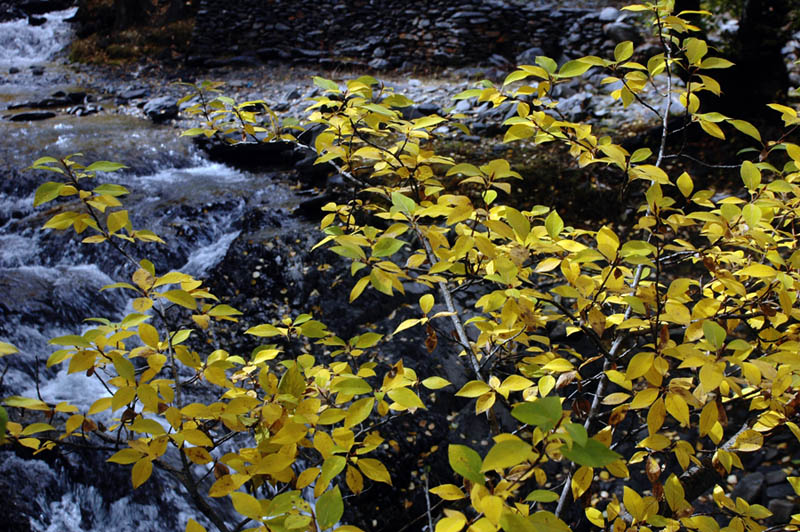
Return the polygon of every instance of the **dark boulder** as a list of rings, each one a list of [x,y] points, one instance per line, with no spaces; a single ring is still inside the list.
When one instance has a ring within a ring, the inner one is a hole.
[[[6,116],[11,121],[19,122],[26,121],[38,121],[47,119],[55,117],[57,113],[50,111],[29,111]]]
[[[168,96],[151,99],[144,105],[143,110],[146,115],[155,123],[160,123],[177,117],[178,113],[178,107],[175,99]]]

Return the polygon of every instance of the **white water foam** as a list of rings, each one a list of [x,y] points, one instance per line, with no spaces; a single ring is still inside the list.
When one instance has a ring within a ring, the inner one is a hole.
[[[33,26],[29,24],[27,19],[18,19],[0,24],[0,66],[20,68],[49,60],[68,44],[72,31],[67,19],[75,15],[77,7],[45,14],[46,22],[39,26]]]

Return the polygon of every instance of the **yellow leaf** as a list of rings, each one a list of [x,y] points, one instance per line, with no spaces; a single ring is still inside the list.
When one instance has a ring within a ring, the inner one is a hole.
[[[143,454],[142,452],[129,448],[118,451],[106,460],[106,461],[121,464],[129,464],[137,462],[138,460],[142,458]]]
[[[466,497],[463,491],[458,487],[452,484],[444,484],[431,489],[430,488],[430,492],[436,495],[445,500],[456,500],[461,499]]]
[[[713,401],[709,401],[702,410],[700,415],[699,430],[700,437],[706,436],[711,431],[718,420],[718,409],[716,403]]]
[[[605,528],[605,521],[603,515],[601,511],[595,508],[590,507],[585,509],[587,520],[594,525],[601,528]]]
[[[374,405],[375,399],[372,397],[365,397],[352,403],[347,412],[344,425],[347,429],[362,422],[369,416]]]
[[[185,532],[207,532],[206,528],[201,525],[193,519],[190,518],[186,525]]]
[[[517,465],[525,461],[531,453],[531,445],[515,437],[510,438],[496,443],[488,452],[484,460],[480,471],[483,472],[493,470],[499,470]]]
[[[373,480],[378,482],[382,482],[387,484],[392,485],[390,476],[386,468],[379,460],[368,458],[360,458],[357,463],[358,467],[364,475]]]
[[[401,406],[407,409],[414,409],[418,408],[422,409],[426,409],[420,398],[410,389],[403,387],[390,390],[387,394],[391,399]]]
[[[666,410],[663,399],[660,397],[652,403],[652,405],[648,411],[647,418],[647,422],[648,430],[650,435],[656,434],[663,424],[666,416]]]
[[[147,456],[137,461],[132,468],[132,484],[134,488],[137,488],[145,482],[151,475],[153,466],[152,467],[152,462]]]
[[[487,384],[481,381],[474,380],[466,383],[455,395],[462,397],[478,397],[492,390]]]
[[[667,480],[664,487],[667,503],[673,512],[678,512],[689,504],[685,500],[685,492],[677,476],[673,472]]]
[[[659,388],[647,388],[638,392],[637,392],[630,404],[630,409],[636,409],[645,408],[651,405],[655,401],[659,394]]]
[[[688,406],[684,399],[679,395],[675,393],[668,393],[665,400],[666,411],[675,418],[682,426],[686,427],[690,425],[689,413]]]
[[[763,278],[764,277],[773,277],[778,273],[773,268],[767,265],[761,264],[753,264],[736,272],[740,275],[745,275],[751,277]]]
[[[420,297],[419,304],[423,314],[428,314],[432,308],[434,303],[434,298],[432,294],[426,294]]]
[[[305,470],[298,476],[295,487],[300,490],[310,485],[317,477],[320,473],[320,468],[314,467]]]
[[[262,514],[262,508],[260,502],[255,497],[243,492],[236,491],[230,494],[235,510],[241,514],[251,519],[258,520]]]
[[[422,385],[431,390],[435,390],[443,388],[452,384],[449,381],[440,377],[434,376],[425,379],[421,381]]]
[[[650,352],[642,352],[637,354],[633,357],[628,365],[625,375],[627,379],[632,381],[642,376],[650,370],[653,366],[654,354]]]
[[[222,497],[226,496],[240,487],[246,481],[250,479],[249,475],[239,474],[230,475],[229,473],[221,477],[213,484],[209,490],[209,497]]]
[[[734,449],[744,452],[751,452],[759,450],[763,445],[763,435],[755,430],[747,429],[738,436],[734,445]]]
[[[688,173],[684,172],[679,177],[676,182],[677,186],[679,190],[683,196],[688,198],[691,194],[693,190],[693,182],[691,178]]]
[[[186,441],[187,441],[193,445],[201,447],[212,447],[213,443],[209,437],[202,431],[198,429],[183,429],[175,436],[179,435]]]
[[[462,515],[455,515],[457,516],[444,517],[437,522],[435,528],[435,532],[460,532],[466,523],[466,518]]]
[[[593,477],[593,468],[586,466],[581,466],[572,477],[571,488],[574,500],[577,500],[591,485]]]
[[[641,496],[632,489],[624,485],[623,502],[625,507],[635,520],[637,522],[643,521],[645,513],[645,509],[644,502]]]

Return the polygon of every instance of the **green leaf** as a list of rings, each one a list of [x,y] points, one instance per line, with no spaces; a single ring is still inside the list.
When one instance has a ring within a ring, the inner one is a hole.
[[[113,162],[107,161],[96,161],[88,166],[85,170],[88,172],[112,172],[128,167],[120,163]]]
[[[339,89],[338,85],[332,81],[318,76],[314,76],[313,81],[315,85],[325,90],[338,91]]]
[[[557,239],[559,234],[563,230],[564,226],[563,220],[554,209],[545,219],[545,226],[549,236],[553,239]]]
[[[583,425],[576,423],[567,423],[565,426],[566,431],[572,438],[574,443],[581,446],[585,446],[588,440],[588,434],[586,429]]]
[[[47,343],[55,345],[74,346],[78,347],[87,348],[91,346],[91,343],[81,336],[77,335],[64,335],[66,336],[57,337],[52,339]]]
[[[6,428],[8,421],[8,415],[6,410],[0,405],[0,443],[4,440],[6,432]]]
[[[616,45],[614,52],[615,61],[622,62],[630,58],[633,54],[634,47],[632,41],[625,41]]]
[[[34,202],[33,206],[36,207],[44,203],[46,203],[58,197],[64,185],[63,183],[47,182],[38,187],[35,193]]]
[[[500,470],[520,464],[529,456],[531,449],[531,445],[517,438],[513,438],[496,443],[489,451],[482,464],[481,472],[496,470]]]
[[[391,197],[392,203],[392,211],[396,210],[404,213],[409,214],[413,213],[417,206],[415,202],[410,198],[398,192],[393,192]]]
[[[621,458],[621,455],[611,450],[603,444],[593,439],[588,439],[585,446],[574,444],[571,449],[566,446],[562,447],[561,451],[563,455],[577,464],[590,467],[603,467]]]
[[[208,311],[209,316],[215,317],[240,315],[243,313],[230,306],[225,304],[221,304],[216,306]]]
[[[112,184],[103,184],[93,189],[94,194],[101,194],[116,197],[124,195],[129,194],[129,192],[126,187],[120,185]]]
[[[750,161],[743,161],[740,172],[745,187],[750,191],[754,191],[761,183],[761,172],[757,166]]]
[[[718,350],[723,347],[727,334],[724,328],[712,320],[705,320],[702,327],[705,338]]]
[[[535,490],[528,494],[524,501],[531,501],[547,503],[556,501],[559,499],[559,495],[549,490]]]
[[[401,240],[389,237],[383,237],[378,240],[372,249],[372,257],[387,257],[392,255],[402,248],[405,242]]]
[[[517,405],[513,408],[511,413],[513,417],[526,424],[538,427],[546,432],[552,430],[560,420],[562,416],[562,410],[560,398],[552,396],[536,399],[535,401],[522,403]]]
[[[482,459],[478,453],[465,445],[451,444],[448,448],[448,456],[450,465],[453,470],[463,477],[475,483],[483,485],[485,482],[484,475],[480,472],[482,465]]]
[[[573,77],[581,75],[587,71],[592,65],[584,62],[579,59],[577,60],[573,60],[566,63],[562,66],[558,73],[558,77],[565,78],[569,77]]]
[[[317,520],[321,530],[329,529],[336,524],[342,517],[344,508],[341,493],[337,484],[333,489],[327,491],[317,499],[315,507]]]

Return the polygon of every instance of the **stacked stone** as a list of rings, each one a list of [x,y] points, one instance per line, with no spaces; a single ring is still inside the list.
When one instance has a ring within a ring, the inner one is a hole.
[[[500,57],[512,62],[525,50],[535,47],[558,59],[606,52],[622,34],[638,36],[626,22],[616,20],[620,13],[610,7],[602,11],[537,5],[533,2],[517,3],[505,0],[322,0],[200,0],[194,39],[195,56],[191,59],[197,64],[213,64],[221,53],[235,57],[234,62],[281,60],[285,61],[366,65],[379,69],[419,65],[437,65],[458,66],[479,64],[492,57]]]

